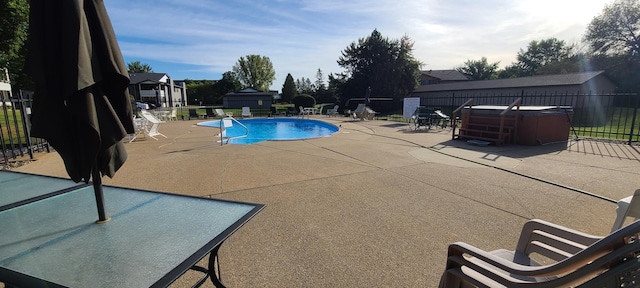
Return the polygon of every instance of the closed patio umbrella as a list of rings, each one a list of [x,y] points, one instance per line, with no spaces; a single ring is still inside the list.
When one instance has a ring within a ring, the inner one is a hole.
[[[35,86],[31,120],[33,136],[46,139],[62,157],[70,178],[76,182],[93,180],[98,207],[99,221],[106,221],[102,200],[101,175],[112,177],[125,161],[127,156],[122,139],[128,134],[134,132],[133,116],[128,91],[129,77],[104,4],[102,0],[37,0],[30,2],[30,14],[28,52],[25,69],[32,76]]]

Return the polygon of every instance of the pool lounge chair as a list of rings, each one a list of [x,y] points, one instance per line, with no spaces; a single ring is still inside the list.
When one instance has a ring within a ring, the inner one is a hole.
[[[222,118],[229,117],[233,115],[233,113],[228,113],[223,111],[222,109],[218,108],[216,110],[215,108],[215,113],[216,113],[218,117]]]
[[[205,108],[206,114],[205,116],[204,114],[204,118],[215,118],[217,116],[215,112],[214,114],[213,108]]]
[[[462,242],[453,243],[449,246],[446,267],[440,281],[439,288],[482,287],[630,287],[637,287],[637,272],[640,268],[640,258],[635,256],[640,249],[639,235],[640,231],[640,221],[635,222],[604,237],[594,236],[541,220],[534,219],[525,223],[514,251],[510,251],[502,249],[488,252]],[[548,259],[552,264],[540,265],[529,256],[536,254],[536,259]]]
[[[363,120],[368,119],[370,120],[374,118],[370,115],[372,114],[375,115],[375,112],[367,107],[366,106],[365,104],[358,104],[357,108],[352,112],[352,116],[353,120]]]
[[[188,110],[189,114],[188,116],[190,121],[191,117],[192,118],[200,119],[202,115],[198,114],[196,110],[197,109],[190,109]]]
[[[244,118],[245,117],[252,117],[252,114],[250,110],[250,107],[245,107],[247,106],[243,107],[242,108],[242,112],[241,116]]]
[[[296,107],[287,107],[287,111],[285,113],[286,116],[292,116],[297,115],[300,113],[294,108]]]
[[[165,123],[165,121],[162,121],[147,111],[143,110],[141,113],[142,117],[146,119],[147,120],[147,124],[143,127],[145,135],[146,135],[156,140],[159,140],[154,136],[161,136],[167,138],[169,138],[163,134],[159,132],[159,128],[160,124]]]

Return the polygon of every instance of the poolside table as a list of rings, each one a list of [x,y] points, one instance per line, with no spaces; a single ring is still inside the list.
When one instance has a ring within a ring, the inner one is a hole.
[[[86,184],[78,184],[66,179],[5,171],[0,171],[0,258],[0,281],[22,287],[166,287],[191,268],[206,274],[197,284],[203,284],[208,276],[216,287],[224,287],[215,268],[217,261],[217,252],[224,240],[260,211],[264,205],[220,200],[108,186],[103,186],[106,209],[111,221],[101,224],[95,223],[97,216],[93,187]],[[208,268],[194,266],[207,254],[210,254]]]

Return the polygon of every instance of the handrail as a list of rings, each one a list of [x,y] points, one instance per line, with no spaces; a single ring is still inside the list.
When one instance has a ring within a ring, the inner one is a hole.
[[[473,98],[470,98],[460,106],[457,109],[453,110],[451,118],[452,124],[452,140],[456,139],[455,138],[455,134],[457,123],[456,118],[456,114],[466,106],[469,105],[471,105],[473,101]]]
[[[227,137],[226,142],[228,143],[229,140],[234,139],[243,138],[248,136],[249,130],[246,126],[231,116],[226,116],[228,117],[221,118],[219,127],[220,129],[220,140],[221,146],[225,144],[223,132],[223,129],[226,130],[226,126],[225,128],[223,123],[225,119],[228,119],[236,123],[241,126],[245,129],[245,134],[243,135],[232,137]]]
[[[511,111],[514,106],[518,105],[518,111],[520,106],[521,100],[523,98],[518,98],[506,108],[500,113],[500,116],[504,116],[507,112]]]
[[[468,102],[464,102],[464,104],[460,105],[461,106],[455,109],[457,110],[452,110],[454,111],[450,113],[454,115],[462,110],[463,107],[464,109],[464,106],[471,105],[469,104],[473,103],[473,98],[468,98],[470,99],[466,101]]]

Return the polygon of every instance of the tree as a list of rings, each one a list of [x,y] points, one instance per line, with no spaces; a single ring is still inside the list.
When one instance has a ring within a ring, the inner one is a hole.
[[[311,94],[314,92],[315,88],[309,78],[301,77],[303,78],[296,79],[295,84],[296,89],[298,94]]]
[[[325,88],[323,77],[323,74],[320,68],[318,68],[316,75],[316,80],[314,84],[315,84],[316,92],[319,90],[324,90]]]
[[[537,74],[539,68],[551,63],[563,61],[571,57],[574,46],[572,45],[567,46],[564,41],[559,40],[555,38],[544,39],[546,40],[532,41],[528,44],[527,51],[520,50],[517,55],[518,65],[523,71],[524,76],[529,76]]]
[[[636,0],[617,0],[609,5],[605,5],[602,14],[595,17],[588,25],[584,40],[589,43],[592,51],[596,54],[605,54],[610,53],[616,55],[626,55],[631,57],[637,61],[640,59],[640,1]]]
[[[371,97],[377,96],[392,97],[399,101],[407,95],[417,86],[421,63],[412,56],[413,46],[413,41],[406,35],[399,40],[391,40],[383,36],[376,29],[367,38],[360,38],[357,42],[353,42],[342,51],[337,63],[345,69],[348,80],[341,87],[341,95],[349,97],[364,97],[368,87],[371,87]]]
[[[131,73],[148,73],[153,72],[153,70],[151,66],[145,63],[141,63],[140,61],[133,61],[128,63],[127,62],[128,72]]]
[[[496,79],[499,62],[496,62],[489,64],[486,57],[483,57],[479,60],[467,60],[463,66],[456,68],[456,70],[465,75],[472,80],[483,80]]]
[[[291,103],[292,99],[296,96],[296,86],[294,82],[294,80],[291,74],[289,72],[286,77],[285,81],[282,88],[281,99],[282,101],[287,103]]]
[[[275,79],[275,72],[272,63],[268,57],[252,54],[245,57],[240,57],[236,64],[233,67],[233,72],[237,74],[238,79],[245,87],[249,87],[264,91],[269,91],[269,88]]]
[[[13,88],[22,89],[32,89],[32,84],[30,79],[23,71],[26,52],[25,43],[28,35],[29,11],[29,2],[26,0],[4,0],[0,2],[0,68],[8,68],[10,78]]]

